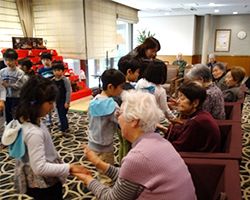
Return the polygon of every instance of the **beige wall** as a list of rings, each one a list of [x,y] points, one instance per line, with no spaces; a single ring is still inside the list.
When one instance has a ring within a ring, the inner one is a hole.
[[[216,29],[231,29],[231,38],[230,51],[228,52],[216,52],[216,54],[223,55],[233,55],[231,56],[240,55],[250,55],[250,14],[246,15],[242,15],[218,16],[214,16],[212,17],[211,36],[211,41],[212,41],[209,46],[209,52],[213,52],[214,51],[214,47],[215,33]],[[238,39],[237,37],[237,33],[242,30],[243,30],[247,32],[247,37],[243,40]]]

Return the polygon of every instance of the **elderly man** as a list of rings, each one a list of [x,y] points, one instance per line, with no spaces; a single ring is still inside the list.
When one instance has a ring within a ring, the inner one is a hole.
[[[176,57],[177,60],[176,60],[171,64],[179,66],[178,73],[178,78],[182,78],[184,75],[185,68],[187,64],[187,62],[183,60],[182,53],[178,53],[178,55]]]

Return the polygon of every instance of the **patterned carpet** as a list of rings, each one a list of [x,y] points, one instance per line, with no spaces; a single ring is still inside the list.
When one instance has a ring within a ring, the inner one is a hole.
[[[85,159],[81,146],[82,142],[87,142],[87,138],[86,131],[88,127],[88,122],[86,113],[74,112],[69,112],[69,119],[70,123],[71,135],[67,137],[61,135],[58,128],[55,113],[53,116],[53,126],[51,130],[51,134],[55,145],[58,151],[64,162],[71,163],[79,163],[84,165],[91,169],[95,177],[96,176],[96,172],[94,167],[87,161]],[[242,127],[244,131],[243,140],[243,156],[240,168],[240,173],[242,193],[242,199],[250,199],[250,130],[250,95],[248,95],[245,100],[242,116]],[[25,195],[20,195],[16,193],[13,187],[13,180],[12,182],[14,167],[14,160],[9,157],[7,152],[7,148],[2,148],[0,154],[0,200],[24,200],[33,199]],[[80,200],[82,199],[87,200],[95,199],[91,193],[87,191],[84,187],[82,183],[75,178],[71,176],[67,178],[67,182],[64,186],[64,200]],[[117,156],[118,150],[118,140],[119,139],[115,138],[115,153]],[[0,129],[2,124],[2,119],[0,116]]]

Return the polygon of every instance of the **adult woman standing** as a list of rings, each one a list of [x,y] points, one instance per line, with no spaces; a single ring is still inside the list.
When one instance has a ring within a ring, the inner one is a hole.
[[[102,185],[99,181],[95,180],[92,176],[81,173],[73,173],[87,185],[88,189],[95,194],[98,199],[148,199],[166,200],[167,199],[190,200],[196,199],[195,192],[191,177],[185,164],[182,159],[169,142],[156,133],[154,133],[155,127],[163,113],[158,107],[154,96],[144,92],[131,90],[125,94],[121,108],[121,112],[118,121],[122,132],[122,136],[132,143],[132,148],[123,160],[119,170],[113,166],[100,160],[94,153],[87,148],[84,150],[87,157],[97,168],[113,179],[116,182],[112,188]],[[135,101],[135,99],[140,99],[140,101]]]
[[[156,58],[157,54],[157,53],[161,48],[161,46],[159,42],[156,38],[152,37],[149,37],[145,39],[145,40],[142,44],[138,46],[134,49],[128,54],[124,57],[128,56],[138,60],[141,64],[140,73],[138,80],[141,78],[144,72],[147,67],[147,64],[152,60]]]

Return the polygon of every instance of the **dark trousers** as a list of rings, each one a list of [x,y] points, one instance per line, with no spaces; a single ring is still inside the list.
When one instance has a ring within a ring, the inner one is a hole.
[[[32,197],[36,200],[63,200],[62,185],[59,181],[58,183],[51,187],[47,188],[27,188],[27,190],[26,194]]]
[[[5,103],[5,120],[7,123],[7,124],[12,120],[13,120],[14,117],[15,119],[15,114],[16,108],[19,103],[20,98],[8,97],[7,96]]]
[[[67,115],[68,109],[65,109],[64,104],[64,102],[56,102],[56,106],[59,117],[60,125],[60,130],[63,131],[67,130],[69,128],[68,123]]]

